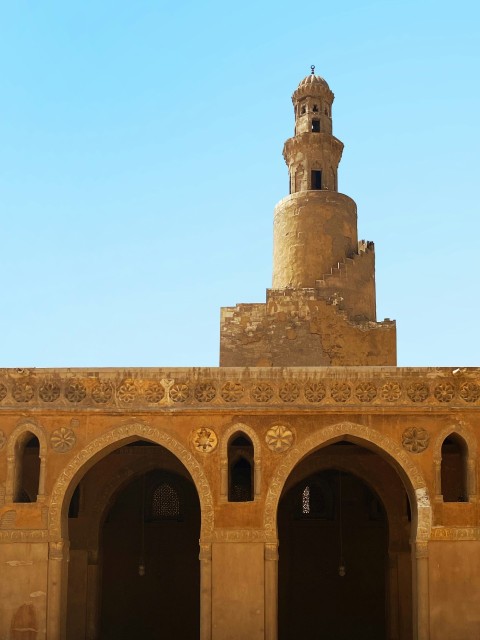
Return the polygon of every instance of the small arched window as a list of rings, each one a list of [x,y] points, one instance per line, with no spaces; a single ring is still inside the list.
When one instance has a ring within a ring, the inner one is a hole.
[[[441,487],[444,502],[468,502],[467,471],[468,448],[464,440],[456,434],[451,434],[445,438],[441,450]]]
[[[171,482],[163,481],[153,489],[151,498],[150,513],[152,520],[179,520],[181,517],[181,505],[179,493],[177,487]]]
[[[13,501],[19,503],[36,502],[39,489],[40,467],[40,444],[38,438],[28,430],[20,436],[15,445],[15,472],[13,492]]]
[[[253,471],[254,455],[254,450],[252,442],[247,436],[242,433],[236,433],[231,439],[228,445],[229,488],[228,493],[228,499],[232,502],[245,502],[253,500],[254,488],[254,475]]]

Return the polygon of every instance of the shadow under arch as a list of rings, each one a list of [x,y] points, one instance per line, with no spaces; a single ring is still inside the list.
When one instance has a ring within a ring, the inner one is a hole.
[[[264,522],[266,541],[265,566],[265,609],[267,636],[268,640],[276,640],[277,634],[278,549],[277,517],[278,507],[283,490],[289,476],[299,462],[318,449],[341,440],[345,440],[371,450],[389,462],[399,475],[409,497],[412,513],[412,534],[413,590],[414,608],[413,612],[414,640],[428,640],[429,636],[428,555],[428,541],[430,537],[432,522],[432,510],[427,485],[419,468],[404,449],[387,436],[370,427],[345,421],[320,429],[305,439],[297,442],[283,457],[273,474],[265,501]]]
[[[116,449],[138,439],[146,440],[162,446],[176,456],[190,474],[199,498],[201,514],[200,550],[201,576],[201,638],[210,637],[211,611],[211,540],[214,522],[213,498],[208,480],[200,464],[186,446],[166,432],[138,420],[116,427],[96,438],[74,456],[59,475],[51,493],[49,513],[49,556],[47,622],[47,635],[50,640],[61,640],[65,639],[67,574],[68,546],[68,507],[75,488],[82,477],[100,460]]]

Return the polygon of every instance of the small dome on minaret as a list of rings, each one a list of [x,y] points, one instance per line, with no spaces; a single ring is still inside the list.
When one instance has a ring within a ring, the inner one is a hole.
[[[333,94],[330,89],[328,84],[324,78],[315,74],[315,66],[312,65],[310,74],[301,80],[297,88],[294,92],[292,98],[294,102],[302,97],[324,94],[331,96],[331,101],[333,101]]]

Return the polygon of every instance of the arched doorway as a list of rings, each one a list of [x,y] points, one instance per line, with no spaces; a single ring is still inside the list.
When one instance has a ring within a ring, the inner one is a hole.
[[[66,637],[70,640],[90,639],[103,640],[121,640],[134,637],[151,640],[161,637],[174,637],[197,640],[200,633],[200,565],[199,561],[200,505],[196,488],[188,471],[173,453],[151,442],[138,440],[122,446],[100,460],[84,475],[72,495],[69,511],[70,558],[68,571],[67,622]]]
[[[406,491],[399,477],[389,463],[377,454],[351,442],[339,441],[316,451],[300,461],[287,478],[278,508],[279,560],[278,595],[278,640],[310,639],[335,640],[385,640],[389,638],[410,639],[412,635],[411,551],[410,546],[411,512]]]

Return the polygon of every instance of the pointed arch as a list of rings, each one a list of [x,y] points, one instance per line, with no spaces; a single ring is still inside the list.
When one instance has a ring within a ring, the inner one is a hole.
[[[47,448],[47,440],[45,432],[41,426],[31,420],[27,420],[18,425],[9,436],[7,447],[7,474],[5,494],[5,502],[13,502],[18,489],[17,485],[21,478],[21,463],[20,456],[23,455],[23,449],[30,435],[37,438],[39,445],[39,454],[38,489],[35,497],[37,501],[43,501],[44,497],[45,477],[45,468]]]
[[[269,633],[268,640],[275,640],[277,631],[278,549],[277,526],[277,512],[282,491],[291,472],[301,460],[318,449],[341,440],[346,440],[372,450],[390,462],[401,478],[412,505],[412,560],[415,566],[414,581],[412,586],[414,603],[413,612],[415,636],[419,640],[426,640],[429,636],[428,544],[432,523],[432,511],[427,486],[421,472],[408,453],[390,438],[370,427],[349,422],[342,422],[321,429],[297,444],[286,453],[274,472],[266,498],[264,514],[265,540],[265,620]]]
[[[473,431],[464,423],[457,423],[448,426],[441,430],[436,437],[433,446],[433,457],[434,461],[441,460],[441,450],[443,442],[449,435],[453,435],[455,434],[461,437],[465,442],[468,448],[469,456],[475,458],[477,453],[477,442]]]
[[[433,446],[433,459],[435,467],[435,472],[434,476],[435,484],[435,500],[440,502],[443,500],[442,493],[441,467],[442,465],[442,447],[446,439],[450,436],[457,436],[461,438],[465,444],[466,450],[466,487],[467,499],[470,501],[476,497],[477,491],[476,467],[477,447],[477,441],[473,431],[463,422],[450,425],[441,430],[436,437]]]
[[[79,479],[100,459],[104,457],[117,448],[137,439],[145,439],[165,447],[179,459],[189,472],[191,476],[199,496],[202,516],[201,529],[201,539],[210,539],[213,528],[214,515],[212,494],[208,481],[203,469],[194,456],[184,445],[167,433],[139,421],[125,424],[109,431],[92,441],[73,458],[59,475],[53,488],[50,500],[49,519],[49,529],[51,538],[60,540],[66,534],[66,513],[71,496]]]
[[[343,422],[321,429],[304,440],[288,451],[278,466],[273,476],[266,499],[264,515],[264,523],[266,536],[269,541],[276,542],[277,532],[277,509],[281,494],[288,477],[298,463],[305,457],[319,448],[343,439],[353,442],[361,446],[372,449],[390,461],[401,477],[412,504],[416,510],[417,520],[416,541],[429,541],[432,517],[431,506],[426,483],[419,469],[408,453],[387,436],[372,428],[349,422]]]
[[[100,460],[119,447],[139,439],[151,441],[167,449],[178,458],[190,474],[199,497],[201,511],[200,558],[201,585],[200,614],[201,638],[208,638],[211,634],[211,544],[214,521],[213,500],[209,483],[202,467],[186,446],[167,433],[138,420],[123,424],[105,433],[92,441],[74,456],[59,475],[51,493],[49,512],[49,554],[47,618],[47,636],[53,640],[61,640],[66,634],[66,606],[67,572],[69,548],[68,535],[68,507],[75,488],[82,476]]]
[[[235,434],[242,433],[246,435],[252,443],[254,451],[254,498],[257,499],[261,491],[261,448],[260,441],[257,434],[253,428],[246,424],[238,422],[233,424],[227,428],[222,437],[220,445],[221,479],[221,497],[226,500],[228,495],[228,446],[231,439]]]

